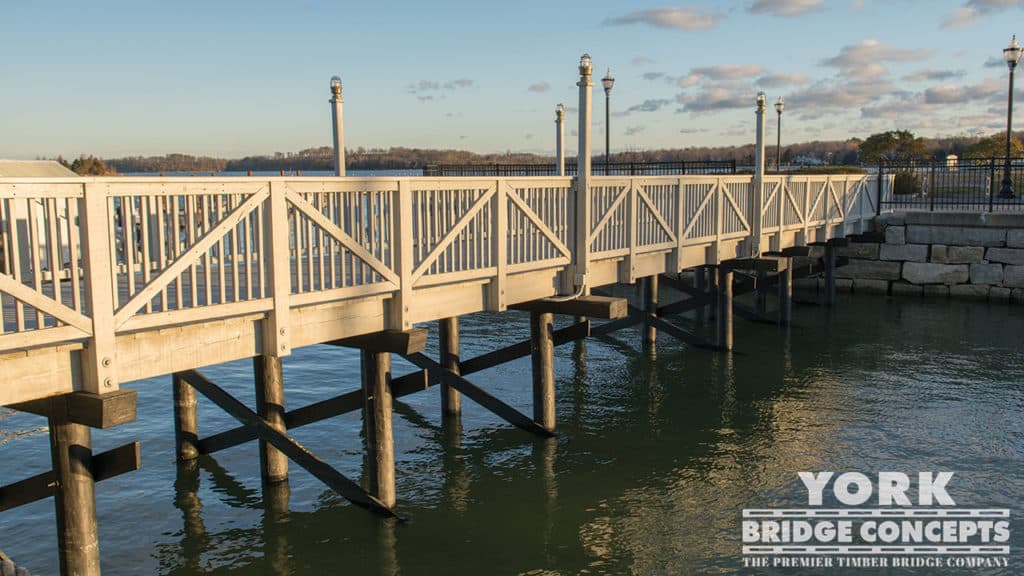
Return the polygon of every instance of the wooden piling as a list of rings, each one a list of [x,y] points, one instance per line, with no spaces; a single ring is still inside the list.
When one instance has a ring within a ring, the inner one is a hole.
[[[835,303],[836,297],[836,286],[835,282],[836,266],[836,250],[833,244],[830,242],[825,245],[825,304],[831,306]]]
[[[719,280],[718,275],[719,267],[707,266],[706,269],[708,284],[707,289],[709,294],[716,295],[719,293]],[[717,302],[708,305],[709,319],[713,320],[717,318],[718,314],[717,313],[718,307]]]
[[[440,364],[454,374],[461,375],[459,351],[460,347],[458,316],[438,320],[440,353]],[[440,386],[441,394],[442,415],[446,417],[451,416],[457,416],[461,414],[461,393],[443,381]]]
[[[257,413],[259,417],[267,421],[270,427],[284,434],[286,430],[284,416],[285,410],[283,372],[280,356],[261,355],[253,358]],[[264,485],[287,481],[288,477],[288,458],[280,451],[262,438],[259,443],[261,470],[261,477]]]
[[[694,269],[694,286],[700,296],[706,295],[707,291],[706,272],[707,268],[704,266],[700,266]],[[706,316],[705,315],[705,311],[706,307],[702,306],[696,310],[696,320],[698,324],[704,324]]]
[[[100,558],[92,465],[91,430],[86,426],[69,422],[64,406],[54,409],[49,419],[49,430],[52,462],[56,481],[55,502],[60,568],[62,576],[100,576]],[[54,400],[55,406],[64,402],[63,398]]]
[[[756,311],[763,316],[767,314],[767,283],[768,275],[766,271],[758,270],[756,273],[756,286],[755,297]]]
[[[716,313],[718,332],[718,345],[723,349],[729,351],[733,349],[733,271],[725,267],[718,267],[718,305]]]
[[[554,432],[556,424],[554,374],[554,346],[552,332],[553,314],[549,312],[541,312],[531,311],[531,338],[533,389],[534,421],[547,431]]]
[[[195,390],[176,372],[172,377],[173,398],[174,406],[174,424],[177,461],[182,462],[192,460],[198,457],[199,451],[197,446],[198,438],[197,403]]]
[[[791,259],[788,259],[786,269],[779,273],[778,281],[779,297],[779,323],[786,326],[790,325],[792,320],[792,286],[793,272]]]
[[[392,426],[391,362],[390,353],[361,350],[362,380],[365,401],[364,408],[365,433],[368,452],[370,491],[373,495],[389,508],[393,508],[396,502],[393,434]]]
[[[652,320],[657,318],[658,292],[658,274],[643,278],[644,290],[644,311],[646,316],[649,321],[645,323],[643,334],[643,346],[646,348],[654,348],[657,336],[657,330]]]

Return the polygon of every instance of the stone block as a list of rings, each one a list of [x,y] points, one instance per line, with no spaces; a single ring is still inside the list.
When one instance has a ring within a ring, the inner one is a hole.
[[[967,227],[953,226],[916,225],[906,225],[906,242],[920,244],[943,244],[949,246],[983,246],[988,247],[992,246],[999,247],[1005,246],[1007,234],[1006,229],[998,228]]]
[[[1024,288],[1014,288],[1011,292],[1011,298],[1010,296],[1011,303],[1018,304],[1024,304]]]
[[[922,294],[926,298],[946,298],[949,294],[949,287],[945,285],[924,285]]]
[[[989,300],[995,302],[1006,303],[1010,301],[1012,289],[998,286],[992,286],[989,292]]]
[[[858,278],[853,280],[853,292],[857,294],[888,294],[890,281],[887,280],[865,279]]]
[[[969,278],[969,271],[968,266],[963,264],[955,265],[928,263],[907,262],[903,265],[902,278],[913,284],[944,284],[948,285],[966,283]]]
[[[880,246],[879,260],[888,261],[928,262],[929,246],[922,244],[887,244],[889,243]]]
[[[813,292],[817,291],[817,279],[813,278],[800,278],[793,280],[793,286],[794,290]]]
[[[885,230],[885,240],[886,244],[906,244],[906,226],[894,226],[890,225]]]
[[[880,224],[882,228],[886,228],[889,226],[903,226],[905,223],[906,213],[891,213],[889,214],[883,214],[876,217],[875,224]]]
[[[1011,248],[1024,248],[1024,229],[1010,229],[1007,233],[1007,246]]]
[[[1004,267],[1003,286],[1013,288],[1024,288],[1024,266],[1012,265],[1008,265]]]
[[[1004,248],[989,248],[986,252],[985,259],[990,262],[1017,265],[1024,265],[1024,249]]]
[[[846,266],[839,267],[836,272],[837,278],[851,278],[889,280],[896,280],[900,278],[900,272],[902,264],[899,262],[885,262],[873,260],[857,259],[851,258]]]
[[[1001,284],[1003,281],[1003,266],[1000,264],[978,263],[970,264],[970,280],[971,284],[986,284],[990,285]]]
[[[853,280],[851,279],[837,278],[835,282],[836,288],[837,293],[849,293],[853,291]]]
[[[933,244],[930,248],[929,262],[938,263],[948,263],[948,248],[946,245],[938,244]]]
[[[851,242],[848,246],[842,247],[837,247],[836,252],[837,256],[845,256],[850,258],[854,258],[872,260],[876,260],[879,258],[880,244],[876,243],[869,243]]]
[[[891,287],[891,296],[898,296],[921,297],[923,291],[923,287],[902,282],[892,282]]]
[[[963,284],[959,285],[950,286],[950,297],[954,298],[972,300],[988,300],[990,287],[988,285],[976,284]]]
[[[947,250],[947,263],[951,264],[974,263],[978,263],[983,262],[985,249],[980,246],[949,246]]]
[[[824,257],[825,251],[825,246],[809,246],[808,257],[812,259],[819,259]]]

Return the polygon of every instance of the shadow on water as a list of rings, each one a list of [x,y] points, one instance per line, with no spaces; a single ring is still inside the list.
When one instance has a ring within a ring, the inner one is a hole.
[[[809,305],[795,310],[800,328],[785,329],[737,320],[736,345],[743,355],[688,349],[661,334],[655,356],[639,349],[640,330],[623,330],[610,342],[595,339],[556,350],[559,437],[542,441],[508,426],[466,401],[462,421],[441,421],[437,389],[404,398],[395,407],[398,509],[412,520],[404,526],[381,520],[345,502],[292,464],[291,486],[261,492],[253,445],[173,467],[169,448],[138,478],[167,521],[100,518],[105,574],[401,574],[672,574],[736,572],[741,564],[740,515],[743,508],[806,506],[806,494],[795,473],[804,470],[956,470],[958,475],[949,493],[965,506],[1010,508],[1015,516],[1023,513],[1017,500],[1024,484],[1024,362],[1019,351],[1022,309],[996,306],[894,302],[859,298],[829,309]],[[358,414],[302,429],[300,440],[352,478],[364,481]],[[463,356],[470,357],[526,335],[521,318],[511,315],[467,317],[463,322]],[[531,397],[528,358],[469,378],[529,414]],[[292,359],[313,377],[338,380],[323,352]],[[112,522],[137,534],[135,545],[103,532]],[[1011,565],[1021,562],[1022,538],[1013,535]],[[108,495],[101,498],[99,510],[120,510]],[[139,417],[166,417],[166,403]],[[141,427],[143,441],[167,431]],[[37,537],[50,538],[53,524],[37,528]],[[159,490],[176,473],[173,494]],[[324,396],[338,391],[334,383],[317,390]],[[146,497],[120,506],[148,506]],[[396,361],[396,375],[409,368]]]

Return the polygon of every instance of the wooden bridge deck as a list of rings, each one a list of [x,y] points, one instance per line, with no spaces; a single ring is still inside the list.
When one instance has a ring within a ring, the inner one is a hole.
[[[518,303],[591,288],[812,242],[856,232],[875,215],[878,196],[876,177],[861,175],[765,176],[758,191],[751,175],[697,176],[591,177],[588,193],[578,202],[572,178],[168,178],[0,179],[0,300],[3,315],[0,324],[0,406],[81,390],[102,394],[115,391],[121,383],[259,355],[284,356],[295,348],[482,311],[501,311]]]

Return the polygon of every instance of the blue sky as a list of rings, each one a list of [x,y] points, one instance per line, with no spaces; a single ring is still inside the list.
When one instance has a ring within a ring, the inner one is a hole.
[[[900,127],[924,136],[992,133],[1005,127],[1007,72],[1001,53],[1022,21],[1024,0],[752,0],[660,3],[610,1],[493,3],[441,0],[419,2],[273,1],[75,2],[5,0],[0,25],[0,69],[4,78],[0,101],[0,158],[92,154],[109,157],[179,152],[234,157],[330,145],[329,77],[337,73],[344,82],[346,145],[350,148],[400,146],[467,149],[479,152],[554,151],[554,105],[566,104],[569,148],[575,150],[577,60],[584,51],[593,55],[596,81],[610,67],[616,83],[612,93],[612,150],[744,144],[753,141],[754,96],[763,89],[771,102],[784,96],[783,139],[791,142],[861,136]],[[594,88],[594,150],[603,150],[604,93]],[[774,141],[774,111],[767,132]]]

